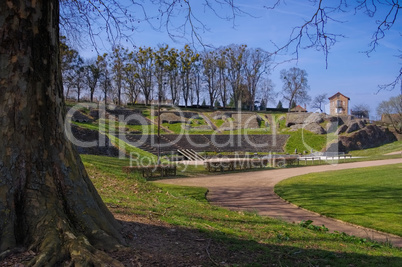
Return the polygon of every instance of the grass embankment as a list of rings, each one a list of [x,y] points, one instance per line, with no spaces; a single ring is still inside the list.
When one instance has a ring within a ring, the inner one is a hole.
[[[102,120],[97,120],[93,122],[86,123],[80,122],[71,122],[74,124],[83,128],[87,128],[88,129],[97,131],[110,133],[117,134],[120,132],[126,133],[127,131],[136,134],[152,134],[157,132],[157,126],[152,124],[150,125],[130,125],[111,120],[105,119],[107,120],[101,119]],[[160,130],[161,134],[166,134],[166,132],[162,127]]]
[[[402,151],[402,141],[395,141],[395,142],[378,147],[362,150],[351,151],[350,154],[352,154],[354,156],[362,156],[366,157],[370,156],[383,155],[393,152]]]
[[[146,217],[152,220],[160,220],[181,227],[202,233],[207,238],[218,244],[226,252],[230,252],[230,259],[227,253],[222,253],[214,256],[216,262],[224,262],[231,266],[265,266],[269,265],[286,266],[385,266],[398,266],[402,259],[402,250],[341,234],[331,234],[320,231],[309,230],[301,226],[285,223],[281,221],[259,216],[253,213],[236,212],[210,205],[205,198],[206,189],[165,185],[147,182],[139,177],[129,179],[121,172],[121,167],[129,164],[128,160],[122,160],[104,157],[83,155],[82,159],[93,182],[104,201],[116,213],[122,213],[138,217]]]
[[[315,173],[291,178],[281,182],[275,187],[275,192],[285,199],[297,205],[324,215],[330,217],[397,235],[402,236],[402,230],[401,226],[402,218],[402,203],[401,199],[402,193],[402,164],[387,166],[373,167],[351,170],[342,170],[334,172]]]
[[[290,135],[290,136],[285,146],[285,152],[291,154],[295,153],[296,148],[298,153],[302,153],[304,151],[311,152],[311,150],[317,151],[321,151],[329,141],[327,135],[318,135],[302,129],[295,131],[288,131],[285,133]]]

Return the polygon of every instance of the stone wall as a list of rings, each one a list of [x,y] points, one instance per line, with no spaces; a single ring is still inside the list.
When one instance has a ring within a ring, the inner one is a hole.
[[[352,150],[359,150],[376,147],[392,142],[397,141],[397,139],[394,134],[387,129],[376,125],[371,124],[364,127],[348,135],[344,135],[338,136],[338,140],[336,142],[329,144],[325,150],[328,152],[348,152]]]
[[[98,155],[115,157],[119,156],[119,150],[112,145],[108,137],[98,132],[98,131],[82,128],[72,124],[71,129],[74,138],[82,142],[91,142],[95,141],[96,145],[89,147],[80,146],[76,146],[76,148],[80,154],[85,154]],[[104,144],[99,144],[99,140],[104,140]]]
[[[348,125],[355,121],[355,117],[348,115],[332,116],[321,113],[287,113],[286,122],[286,127],[288,127],[295,131],[302,128],[308,131],[312,132],[316,134],[325,134],[335,132],[337,131],[339,126]]]

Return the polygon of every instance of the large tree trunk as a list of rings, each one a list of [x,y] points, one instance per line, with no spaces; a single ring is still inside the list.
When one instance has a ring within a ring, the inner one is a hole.
[[[59,4],[57,0],[39,0],[35,1],[21,0],[0,0],[0,171],[0,255],[17,247],[22,247],[39,252],[38,256],[30,264],[41,266],[47,264],[52,265],[67,259],[76,264],[98,264],[108,260],[107,255],[96,249],[110,249],[118,246],[124,242],[119,231],[120,226],[105,206],[88,177],[78,154],[66,137],[64,131],[64,103],[59,60],[58,41]]]

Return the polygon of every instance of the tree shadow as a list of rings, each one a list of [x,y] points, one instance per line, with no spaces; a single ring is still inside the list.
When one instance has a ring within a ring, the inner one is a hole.
[[[116,252],[113,256],[127,266],[182,266],[306,266],[399,266],[402,259],[400,255],[396,256],[391,253],[387,256],[377,256],[355,253],[340,252],[336,249],[332,251],[320,249],[314,246],[315,241],[323,241],[323,237],[317,237],[317,240],[309,239],[305,247],[301,248],[291,244],[296,241],[291,233],[282,233],[272,237],[277,240],[275,245],[244,239],[236,238],[231,235],[217,231],[196,230],[167,224],[156,219],[151,220],[135,218],[140,222],[121,220],[124,234],[129,241],[129,248]],[[333,239],[332,235],[326,235],[328,240]]]

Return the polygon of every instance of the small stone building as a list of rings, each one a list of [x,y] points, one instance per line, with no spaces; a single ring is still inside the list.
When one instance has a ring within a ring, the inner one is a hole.
[[[330,106],[330,115],[336,116],[339,115],[348,115],[349,111],[349,104],[350,98],[338,92],[334,95],[330,97],[329,96]]]

